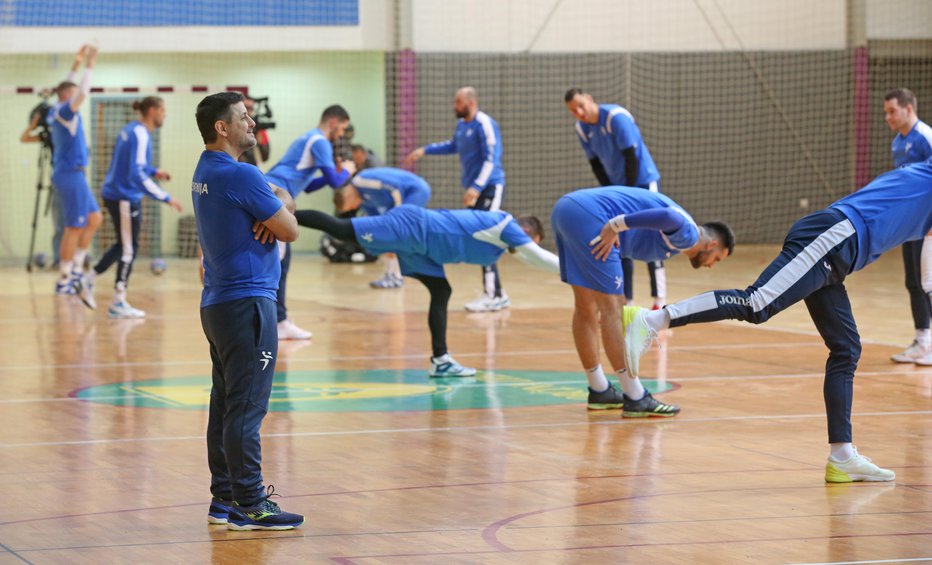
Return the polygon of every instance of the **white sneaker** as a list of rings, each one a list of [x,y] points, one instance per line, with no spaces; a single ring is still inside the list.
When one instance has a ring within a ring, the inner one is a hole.
[[[144,318],[146,314],[144,311],[134,308],[127,302],[124,300],[122,301],[112,303],[108,309],[108,317],[116,319],[121,319]]]
[[[431,358],[431,367],[429,371],[429,377],[436,378],[463,377],[470,377],[475,376],[477,372],[475,368],[465,367],[460,364],[447,353],[441,357]]]
[[[902,352],[891,356],[891,360],[898,363],[914,363],[919,358],[928,355],[932,352],[932,348],[924,348],[919,345],[918,341],[914,340],[911,345]]]
[[[501,310],[510,306],[510,300],[504,292],[501,297],[491,297],[484,293],[475,300],[465,305],[465,310],[472,312],[496,312]]]
[[[91,279],[81,274],[72,274],[73,286],[78,296],[81,300],[89,309],[94,310],[96,309],[96,301],[93,292],[94,285]]]
[[[646,321],[648,310],[639,307],[629,306],[623,306],[622,321],[624,330],[625,352],[625,357],[628,373],[632,377],[639,377],[639,361],[641,356],[646,353],[657,336],[656,332],[649,327]]]
[[[916,365],[923,366],[932,366],[932,350],[922,356],[915,359],[914,362]]]
[[[854,456],[846,462],[837,462],[829,458],[826,465],[825,474],[825,481],[832,483],[845,483],[862,481],[877,482],[891,481],[895,479],[895,472],[878,467],[868,457],[858,454],[856,450]]]
[[[304,340],[311,339],[312,333],[301,328],[295,325],[289,318],[278,323],[278,340]]]

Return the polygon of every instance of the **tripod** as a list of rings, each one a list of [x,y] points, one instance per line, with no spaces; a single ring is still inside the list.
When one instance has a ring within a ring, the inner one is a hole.
[[[46,172],[50,169],[50,165],[52,154],[52,147],[43,141],[40,150],[37,165],[38,173],[34,209],[32,220],[32,230],[29,251],[27,258],[26,268],[27,272],[32,272],[34,260],[34,255],[40,204],[43,190],[48,189],[48,195],[46,199],[43,216],[47,216],[51,205],[52,192],[51,179],[46,184]]]

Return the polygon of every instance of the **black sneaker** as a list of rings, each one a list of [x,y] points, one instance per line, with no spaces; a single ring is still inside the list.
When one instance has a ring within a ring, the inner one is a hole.
[[[601,392],[597,392],[589,388],[588,402],[587,407],[590,410],[601,410],[622,408],[625,401],[623,395],[610,383],[608,388]]]
[[[645,391],[644,397],[636,401],[632,400],[630,397],[624,396],[623,417],[628,418],[663,417],[672,417],[678,414],[680,410],[679,406],[666,404],[653,398],[649,392]]]
[[[227,524],[230,509],[233,505],[233,500],[226,500],[214,497],[211,502],[208,512],[208,523],[213,524]]]
[[[269,485],[266,498],[252,506],[241,506],[234,502],[233,506],[229,510],[227,529],[232,530],[284,530],[296,528],[304,523],[304,516],[297,514],[282,511],[278,505],[269,499],[274,493],[274,487]]]

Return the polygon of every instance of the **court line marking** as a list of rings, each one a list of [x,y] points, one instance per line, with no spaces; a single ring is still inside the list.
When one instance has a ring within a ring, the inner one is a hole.
[[[623,425],[651,425],[656,423],[648,420],[617,419],[619,420],[594,422],[588,421],[578,421],[507,425],[507,424],[421,428],[400,428],[351,430],[320,432],[295,432],[262,434],[263,439],[313,437],[330,437],[366,435],[451,432],[556,428],[579,426],[602,425],[612,426]],[[114,438],[79,440],[14,443],[0,443],[0,449],[64,446],[93,445],[171,441],[203,441],[203,435],[191,436],[142,437],[134,438]],[[783,420],[824,419],[825,413],[818,414],[766,415],[697,418],[691,419],[683,418],[669,423],[705,423]],[[874,417],[932,415],[932,410],[915,410],[913,411],[900,411],[852,413],[852,417]]]
[[[824,378],[824,373],[787,373],[785,374],[748,375],[712,375],[688,377],[678,377],[667,382],[693,382],[739,380],[745,381],[762,380],[786,380]],[[15,404],[69,402],[79,401],[92,403],[141,398],[157,398],[152,395],[139,391],[123,395],[84,397],[51,397],[8,399],[0,399],[0,404]],[[578,379],[555,381],[530,381],[517,383],[479,382],[471,382],[457,383],[456,389],[538,386],[543,384],[562,385],[577,385],[587,382],[581,375]],[[869,377],[923,374],[910,369],[885,371],[864,371],[856,373],[856,377]],[[132,391],[128,385],[156,379],[141,379],[133,381],[124,381],[121,390]],[[502,369],[488,372],[508,376],[512,370]],[[162,380],[170,385],[173,377]],[[95,386],[115,384],[120,381],[115,381]],[[383,389],[373,388],[369,390],[378,392]],[[415,383],[389,383],[393,384],[417,384]],[[519,370],[523,372],[535,372],[533,371]],[[393,371],[396,369],[386,369],[386,371]],[[329,383],[321,382],[323,386]],[[387,387],[383,390],[393,390]]]
[[[14,371],[52,369],[96,368],[139,367],[151,366],[210,365],[210,359],[203,359],[184,361],[150,361],[128,362],[92,363],[10,365],[0,366],[0,371]],[[753,349],[762,347],[779,348],[815,347],[824,348],[824,344],[811,342],[773,344],[761,343],[748,343],[717,345],[668,346],[667,351],[689,351],[743,349]],[[426,354],[407,354],[403,355],[334,356],[324,356],[304,357],[292,356],[288,358],[287,362],[345,361],[414,359],[423,360]],[[543,350],[500,351],[491,352],[493,357],[557,355],[577,354],[575,349],[549,349]],[[457,357],[488,357],[490,352],[457,353]]]
[[[17,558],[23,562],[31,565],[35,565],[33,563],[8,546],[0,542],[0,548],[1,548],[11,555]]]
[[[923,562],[932,561],[932,557],[922,557],[920,558],[908,558],[900,559],[878,560],[854,561],[825,562],[819,563],[803,563],[791,564],[794,565],[866,565],[871,564],[894,563],[917,562]]]

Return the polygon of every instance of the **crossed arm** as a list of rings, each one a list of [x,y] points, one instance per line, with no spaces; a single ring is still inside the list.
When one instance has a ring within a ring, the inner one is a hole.
[[[293,242],[298,238],[299,232],[298,224],[294,214],[295,208],[295,202],[289,193],[282,188],[270,183],[269,185],[276,197],[282,201],[282,207],[268,219],[261,221],[256,221],[253,226],[254,239],[263,244],[276,241]]]

